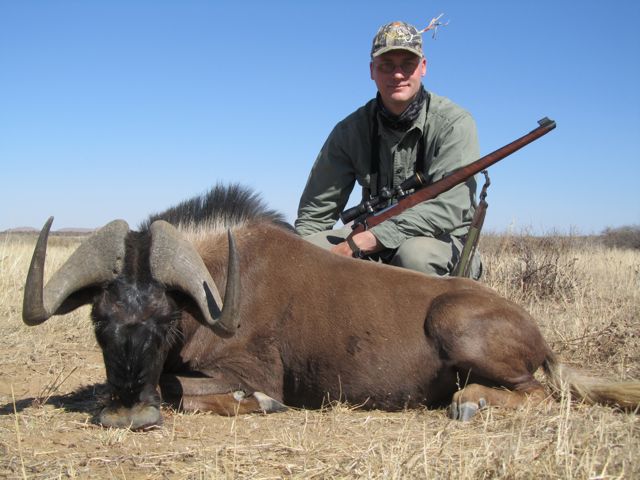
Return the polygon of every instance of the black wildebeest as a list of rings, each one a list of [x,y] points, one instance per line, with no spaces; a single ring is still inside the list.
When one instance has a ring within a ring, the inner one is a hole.
[[[459,278],[433,278],[403,269],[338,256],[311,245],[283,227],[282,217],[266,208],[256,196],[238,186],[220,187],[151,218],[137,231],[131,231],[124,221],[112,221],[84,242],[43,288],[43,273],[51,218],[41,232],[26,282],[23,318],[28,325],[41,324],[53,315],[62,315],[84,304],[91,304],[96,337],[103,353],[112,398],[99,415],[100,424],[141,429],[161,422],[160,398],[189,410],[206,410],[226,414],[281,410],[286,405],[311,408],[320,407],[326,399],[341,400],[367,408],[392,409],[451,404],[452,417],[467,420],[483,405],[518,406],[528,397],[541,402],[547,395],[533,374],[541,365],[553,385],[568,384],[581,398],[635,409],[640,403],[640,382],[617,383],[582,376],[557,361],[532,318],[524,310],[477,282]],[[224,286],[224,300],[218,292]]]

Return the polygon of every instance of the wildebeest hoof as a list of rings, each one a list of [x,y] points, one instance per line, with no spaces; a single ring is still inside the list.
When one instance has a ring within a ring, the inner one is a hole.
[[[98,420],[100,424],[106,427],[123,428],[128,428],[132,430],[140,430],[162,424],[162,418],[160,410],[157,406],[140,404],[129,408],[119,405],[111,405],[104,408],[100,413]]]
[[[482,408],[486,407],[486,402],[484,398],[480,398],[478,403],[469,401],[466,401],[459,404],[455,401],[451,402],[449,413],[451,419],[458,420],[465,422],[468,421]]]
[[[268,413],[279,412],[284,411],[288,409],[285,405],[269,396],[261,392],[254,392],[253,397],[257,400],[260,407],[264,413]]]

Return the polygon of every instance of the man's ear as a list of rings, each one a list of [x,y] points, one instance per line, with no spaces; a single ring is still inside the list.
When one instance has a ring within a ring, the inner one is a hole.
[[[370,77],[373,81],[374,80],[373,73],[373,61],[370,61]]]
[[[423,76],[423,78],[426,74],[427,68],[427,62],[426,57],[423,57],[421,63],[421,76]]]

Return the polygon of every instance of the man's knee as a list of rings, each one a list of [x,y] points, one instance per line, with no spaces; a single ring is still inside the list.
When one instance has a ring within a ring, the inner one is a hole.
[[[440,276],[449,275],[453,269],[458,256],[459,249],[452,239],[445,240],[431,237],[415,237],[407,240],[399,247],[390,264],[404,268],[418,271],[430,275],[436,275]]]

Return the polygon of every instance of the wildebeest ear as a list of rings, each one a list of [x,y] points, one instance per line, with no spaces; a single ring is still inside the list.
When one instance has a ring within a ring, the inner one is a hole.
[[[117,277],[122,269],[125,253],[125,239],[129,231],[128,224],[123,220],[115,220],[104,226],[82,243],[60,268],[52,276],[47,285],[43,287],[44,269],[48,236],[54,218],[50,217],[41,231],[33,255],[26,282],[23,305],[23,321],[30,325],[36,325],[45,321],[53,315],[66,313],[89,301],[91,296],[82,294],[66,305],[63,311],[59,309],[67,299],[86,288],[102,284]]]

